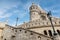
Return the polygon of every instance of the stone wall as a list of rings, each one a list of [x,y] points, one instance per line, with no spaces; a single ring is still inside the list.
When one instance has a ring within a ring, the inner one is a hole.
[[[2,33],[5,26],[6,25],[5,22],[0,22],[0,40],[2,40],[3,36],[2,38]]]
[[[52,40],[50,37],[37,33],[26,29],[20,28],[9,27],[5,27],[7,28],[4,28],[3,35],[1,36],[3,36],[2,40]]]
[[[23,29],[18,29],[16,35],[16,40],[51,40],[51,38],[47,36],[34,32],[29,30]]]
[[[2,40],[2,33],[3,29],[0,28],[0,40]]]

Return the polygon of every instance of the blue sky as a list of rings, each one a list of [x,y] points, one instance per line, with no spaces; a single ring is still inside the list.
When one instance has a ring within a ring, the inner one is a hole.
[[[58,17],[60,18],[60,0],[0,0],[0,22],[5,22],[7,17],[8,21],[9,26],[10,25],[13,25],[13,27],[16,23],[16,18],[19,17],[18,25],[19,24],[20,24],[24,22],[29,21],[30,18],[28,17],[30,17],[29,12],[29,7],[30,7],[32,3],[34,3],[41,6],[41,8],[47,11],[51,10],[53,16]]]

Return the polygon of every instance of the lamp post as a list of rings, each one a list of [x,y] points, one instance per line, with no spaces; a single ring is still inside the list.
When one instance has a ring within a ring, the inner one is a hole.
[[[58,36],[54,28],[54,26],[52,22],[52,18],[51,11],[49,11],[47,15],[47,16],[50,21],[53,31],[53,40],[58,40],[58,37],[56,36]]]
[[[16,21],[16,25],[14,26],[17,26],[18,20],[19,18],[17,16]]]

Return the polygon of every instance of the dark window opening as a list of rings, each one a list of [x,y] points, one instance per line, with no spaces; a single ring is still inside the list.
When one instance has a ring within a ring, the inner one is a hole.
[[[17,30],[14,31],[17,32]]]
[[[33,33],[30,34],[33,35]]]
[[[27,31],[24,32],[27,33]]]
[[[20,29],[20,31],[21,31],[21,30]]]
[[[39,35],[38,38],[41,38]]]
[[[45,30],[44,29],[44,34],[47,35],[47,31]]]
[[[48,30],[49,34],[49,36],[52,36],[52,34],[51,30]]]
[[[49,40],[48,38],[47,40]]]
[[[6,40],[5,38],[4,40]]]
[[[14,35],[11,37],[14,38],[16,36]]]
[[[57,31],[60,36],[60,31],[58,29]]]
[[[11,30],[14,30],[12,27]]]
[[[3,38],[3,36],[0,37]]]
[[[45,16],[41,16],[42,18],[42,20],[46,20],[46,17]]]

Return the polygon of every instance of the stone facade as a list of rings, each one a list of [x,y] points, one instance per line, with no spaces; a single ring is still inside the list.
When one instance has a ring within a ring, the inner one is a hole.
[[[52,40],[52,38],[45,35],[40,34],[36,32],[32,31],[22,28],[18,28],[12,27],[11,26],[9,27],[8,25],[4,28],[3,35],[2,34],[3,38],[2,40],[49,40],[47,39]]]
[[[41,7],[36,5],[36,4],[33,3],[29,9],[30,11],[30,21],[26,23],[26,22],[21,25],[20,25],[16,27],[11,26],[6,24],[7,23],[0,23],[0,40],[53,40],[52,36],[53,38],[53,32],[50,21],[49,20],[47,16],[47,12],[41,8]],[[53,24],[55,28],[56,34],[57,32],[59,36],[60,35],[60,19],[58,18],[52,17]],[[59,38],[60,38],[60,37],[59,37]]]
[[[4,22],[0,22],[0,40],[2,40],[2,36],[3,28],[5,27],[5,23]]]

